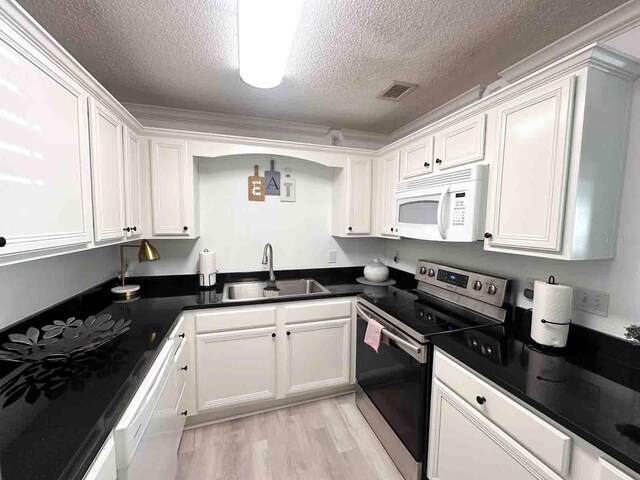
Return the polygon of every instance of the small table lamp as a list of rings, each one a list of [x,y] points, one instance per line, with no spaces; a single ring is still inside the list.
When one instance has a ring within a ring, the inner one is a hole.
[[[120,299],[129,300],[139,295],[140,285],[125,285],[125,281],[126,267],[124,257],[124,248],[139,248],[138,255],[139,262],[155,261],[161,258],[156,248],[151,245],[147,240],[142,240],[140,245],[120,245],[121,270],[120,275],[121,281],[121,285],[112,288],[111,291]]]

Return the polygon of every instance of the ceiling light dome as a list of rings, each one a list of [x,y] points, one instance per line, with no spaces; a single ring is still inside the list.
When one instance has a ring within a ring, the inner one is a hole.
[[[255,87],[265,89],[277,87],[282,81],[287,61],[298,23],[304,0],[238,0],[239,67],[240,76],[244,82]]]

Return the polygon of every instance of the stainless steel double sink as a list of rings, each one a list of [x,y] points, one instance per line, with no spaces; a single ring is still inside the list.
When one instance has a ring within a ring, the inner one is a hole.
[[[223,291],[223,302],[230,302],[259,300],[268,297],[290,297],[325,294],[330,291],[313,279],[297,279],[293,280],[276,281],[276,286],[278,290],[264,290],[268,286],[266,282],[242,282],[225,284]]]

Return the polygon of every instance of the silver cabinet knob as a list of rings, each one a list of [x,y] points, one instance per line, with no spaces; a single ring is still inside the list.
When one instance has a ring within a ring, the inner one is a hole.
[[[481,282],[478,280],[477,280],[473,282],[473,289],[477,291],[480,291],[482,288],[482,282]]]
[[[497,289],[496,285],[493,284],[489,284],[487,289],[487,293],[490,295],[494,295],[497,291]]]

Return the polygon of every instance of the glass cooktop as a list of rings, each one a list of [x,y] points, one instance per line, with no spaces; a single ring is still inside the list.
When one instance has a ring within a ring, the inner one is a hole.
[[[395,319],[393,323],[415,339],[424,343],[430,336],[442,334],[449,332],[499,325],[503,323],[468,309],[451,303],[429,294],[415,290],[403,290],[393,287],[386,287],[385,289],[360,295],[365,305],[370,304]]]

